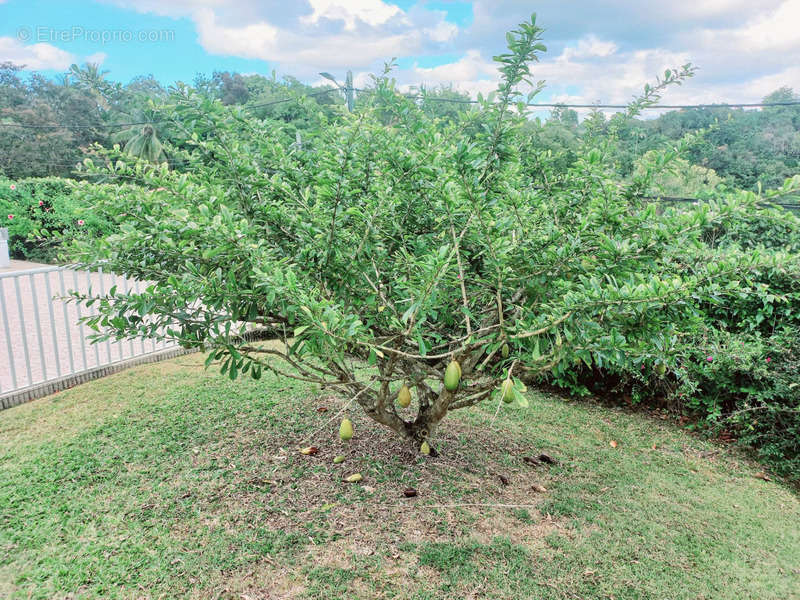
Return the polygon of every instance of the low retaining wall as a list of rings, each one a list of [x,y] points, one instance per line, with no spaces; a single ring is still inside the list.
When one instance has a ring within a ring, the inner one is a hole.
[[[10,408],[20,404],[65,390],[80,384],[112,374],[134,366],[152,363],[170,359],[186,354],[196,353],[196,349],[173,348],[162,351],[130,358],[110,364],[105,365],[67,376],[14,391],[0,397],[0,410]]]

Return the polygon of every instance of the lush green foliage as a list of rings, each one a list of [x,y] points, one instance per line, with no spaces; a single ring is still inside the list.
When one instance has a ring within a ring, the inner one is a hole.
[[[722,107],[677,110],[668,112],[654,119],[619,120],[616,116],[607,121],[602,113],[596,113],[580,125],[570,111],[559,110],[545,123],[540,124],[538,134],[544,143],[555,142],[549,146],[555,150],[573,149],[577,145],[576,138],[583,137],[591,128],[604,133],[613,133],[618,142],[615,152],[619,174],[628,177],[635,169],[637,160],[648,152],[683,139],[687,134],[705,130],[705,135],[689,148],[685,158],[697,168],[710,169],[725,180],[731,187],[755,190],[759,187],[779,187],[786,178],[796,175],[800,169],[800,105],[767,107],[761,110],[730,109]],[[764,103],[773,103],[797,101],[800,97],[792,89],[784,87],[763,98]],[[679,190],[679,195],[691,195],[691,186]]]
[[[374,90],[353,115],[342,112],[332,119],[306,99],[309,119],[302,145],[280,128],[183,87],[171,99],[170,119],[186,133],[182,151],[167,147],[187,165],[179,171],[137,163],[110,151],[105,167],[90,167],[90,174],[124,178],[134,184],[118,191],[84,184],[81,192],[120,230],[97,246],[82,247],[88,256],[106,259],[115,271],[156,283],[142,294],[113,293],[96,300],[101,314],[90,323],[108,328],[106,336],[164,335],[208,350],[232,379],[242,372],[259,377],[265,368],[285,374],[281,361],[297,370],[294,375],[351,396],[371,417],[417,443],[430,438],[447,412],[494,398],[503,381],[552,381],[577,393],[588,393],[598,383],[641,399],[656,395],[673,402],[694,398],[687,406],[712,422],[755,403],[793,408],[797,397],[781,376],[753,374],[761,395],[747,395],[739,373],[774,354],[789,342],[783,328],[795,326],[798,304],[798,220],[763,203],[798,190],[800,177],[769,194],[708,190],[708,203],[662,211],[642,197],[677,167],[697,136],[644,156],[630,179],[619,182],[619,144],[627,122],[671,85],[691,75],[691,67],[668,71],[603,132],[597,126],[575,143],[570,159],[534,144],[518,88],[534,89],[528,66],[542,50],[537,26],[530,22],[509,35],[509,52],[497,57],[504,79],[497,93],[474,109],[440,117],[397,93],[389,76],[377,77]],[[239,336],[253,326],[285,341],[286,351],[266,349]],[[448,361],[460,360],[463,373],[459,390],[446,390],[440,382]],[[769,426],[761,431],[790,462],[797,447],[770,436],[794,429]],[[403,382],[416,390],[412,415],[393,404]],[[378,375],[361,377],[353,357],[378,365]],[[753,221],[771,230],[770,240],[745,235]],[[737,348],[750,343],[750,355],[736,358]]]
[[[45,262],[54,262],[62,251],[62,241],[79,238],[98,238],[111,233],[110,221],[99,215],[75,190],[75,185],[73,181],[55,177],[45,178],[30,178],[13,181],[0,178],[0,214],[3,226],[9,229],[10,238],[9,249],[13,258]]]

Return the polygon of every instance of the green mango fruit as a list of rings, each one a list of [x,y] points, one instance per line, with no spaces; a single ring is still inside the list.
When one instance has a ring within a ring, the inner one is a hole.
[[[345,478],[345,481],[349,483],[354,483],[358,482],[362,480],[362,475],[359,473],[355,473]]]
[[[449,363],[446,369],[444,377],[444,385],[447,391],[457,391],[460,381],[461,375],[461,368],[458,362],[454,360]]]
[[[504,343],[501,350],[501,355],[504,359],[508,358],[510,351],[510,349],[507,343]]]
[[[349,419],[345,418],[342,422],[340,428],[339,434],[342,441],[349,441],[353,436],[353,424]]]
[[[501,388],[502,400],[506,403],[510,403],[514,401],[515,395],[514,385],[511,379],[507,379],[502,383]]]
[[[345,457],[340,455],[334,458],[333,461],[334,464],[339,464],[344,462],[345,461]]]
[[[424,455],[429,456],[431,452],[431,449],[427,441],[423,441],[420,447],[420,453]]]
[[[406,408],[410,405],[411,401],[411,394],[409,388],[404,384],[399,391],[397,400],[400,407]]]

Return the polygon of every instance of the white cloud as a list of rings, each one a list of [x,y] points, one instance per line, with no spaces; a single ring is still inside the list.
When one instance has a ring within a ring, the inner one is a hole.
[[[534,77],[545,79],[549,89],[557,94],[555,100],[559,102],[591,103],[595,102],[616,104],[626,102],[641,91],[644,84],[653,80],[656,75],[663,73],[665,69],[675,67],[688,62],[687,53],[669,51],[661,49],[648,49],[629,52],[617,52],[599,57],[595,55],[595,60],[582,60],[583,55],[567,46],[561,55],[552,60],[544,60],[534,68]],[[581,90],[579,94],[567,94],[560,89],[576,86]]]
[[[214,54],[230,55],[261,59],[278,63],[292,74],[302,76],[324,69],[361,68],[374,65],[376,61],[394,56],[400,48],[420,48],[422,40],[419,31],[407,31],[389,35],[366,31],[360,32],[344,30],[324,36],[310,36],[298,31],[292,31],[276,27],[265,21],[242,26],[225,26],[210,9],[203,9],[194,14],[200,42],[206,50]]]
[[[358,20],[373,26],[382,25],[393,17],[402,15],[402,11],[397,6],[385,3],[380,0],[352,0],[345,2],[334,0],[309,0],[313,11],[310,15],[302,16],[301,21],[307,24],[317,24],[321,19],[340,20],[345,22],[347,30],[355,30]]]
[[[663,70],[690,61],[701,67],[697,76],[680,88],[671,88],[664,99],[671,103],[754,101],[783,84],[800,89],[796,65],[800,50],[800,0],[674,0],[666,4],[636,0],[537,0],[534,8],[529,0],[474,0],[472,25],[462,29],[447,21],[445,11],[429,9],[425,0],[405,10],[388,0],[170,0],[104,0],[133,10],[193,19],[200,44],[212,54],[261,59],[274,63],[278,70],[311,81],[321,69],[339,74],[353,68],[359,86],[369,81],[367,73],[379,71],[382,63],[392,57],[409,58],[447,54],[459,57],[445,65],[429,68],[414,66],[395,73],[402,86],[450,84],[472,93],[489,91],[497,85],[497,70],[489,57],[504,50],[504,34],[536,9],[540,26],[545,26],[544,41],[551,49],[533,69],[535,79],[546,79],[550,96],[579,103],[624,103]]]
[[[800,50],[800,34],[797,29],[800,22],[800,0],[787,0],[774,11],[760,14],[736,28],[725,28],[717,29],[706,27],[692,34],[698,36],[697,43],[703,47],[715,49],[719,54],[727,56],[737,52],[744,56],[765,52],[783,53]],[[798,54],[786,58],[797,61]],[[780,59],[779,55],[774,58]]]
[[[86,56],[84,62],[93,64],[102,65],[107,58],[107,54],[104,52],[99,52]]]
[[[617,44],[611,41],[605,41],[601,40],[594,35],[590,35],[578,41],[577,47],[566,47],[563,54],[570,59],[580,59],[596,57],[607,57],[615,53],[618,49]]]
[[[194,21],[200,45],[211,54],[259,59],[276,63],[279,70],[301,78],[312,77],[321,70],[378,70],[383,62],[392,58],[426,54],[431,51],[440,51],[458,35],[458,27],[446,21],[444,11],[429,10],[419,5],[406,12],[390,2],[382,0],[298,0],[292,3],[281,0],[208,0],[164,2],[160,0],[107,0],[126,8],[175,17],[189,17]]]
[[[50,44],[40,43],[25,45],[15,38],[11,37],[0,37],[0,62],[9,61],[18,65],[24,65],[29,70],[62,70],[68,68],[71,63],[75,62],[75,56]]]
[[[498,74],[497,67],[493,61],[483,57],[480,51],[475,48],[467,51],[463,57],[456,61],[429,68],[414,65],[411,69],[403,70],[397,74],[402,88],[407,89],[412,86],[421,85],[428,87],[433,87],[452,84],[456,89],[468,92],[474,96],[479,92],[486,94],[497,88]]]

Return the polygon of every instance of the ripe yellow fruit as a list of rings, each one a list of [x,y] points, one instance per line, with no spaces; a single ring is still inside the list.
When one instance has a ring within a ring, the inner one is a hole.
[[[407,408],[411,402],[411,395],[408,386],[404,384],[400,389],[398,393],[398,399],[397,397],[398,405],[403,408]]]
[[[427,441],[423,441],[420,447],[420,453],[427,456],[431,454],[431,449]]]
[[[345,481],[349,483],[353,483],[358,482],[362,480],[362,475],[359,473],[355,473],[345,478]]]
[[[447,391],[456,391],[459,385],[461,376],[461,368],[458,362],[454,360],[449,363],[446,369],[444,377],[444,385]]]
[[[353,436],[353,427],[352,422],[348,419],[343,419],[340,428],[339,434],[342,441],[349,441]]]
[[[511,379],[507,379],[502,383],[501,388],[502,400],[506,403],[510,403],[514,401],[515,395],[514,386]]]

